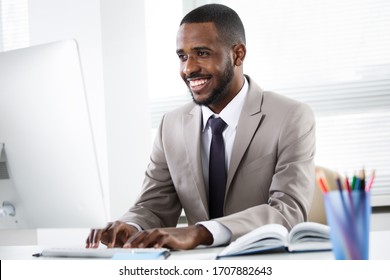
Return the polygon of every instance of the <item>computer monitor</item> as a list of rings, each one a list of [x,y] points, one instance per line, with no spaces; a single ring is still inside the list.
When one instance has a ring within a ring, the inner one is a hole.
[[[75,40],[66,40],[37,46],[0,53],[0,215],[0,229],[41,228],[87,228],[104,226],[108,220],[108,212],[97,159],[79,55],[78,46]]]

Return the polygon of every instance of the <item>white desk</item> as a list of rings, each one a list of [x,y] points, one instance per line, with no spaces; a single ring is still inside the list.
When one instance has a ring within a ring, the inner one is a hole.
[[[286,252],[270,253],[266,253],[251,255],[222,258],[226,260],[244,259],[249,260],[333,260],[334,256],[332,251],[323,251],[319,252],[313,252],[291,253]],[[370,238],[369,259],[376,260],[390,260],[390,231],[376,231],[370,233]],[[173,252],[169,259],[175,260],[184,259],[212,259],[224,248],[208,248],[206,249],[198,249],[194,250]]]
[[[325,251],[321,252],[293,253],[267,253],[252,255],[224,258],[227,260],[242,259],[254,260],[252,259],[261,260],[330,260],[334,259],[333,253],[330,251]],[[390,260],[390,231],[376,231],[370,233],[370,248],[369,259],[374,260]],[[32,255],[41,251],[43,247],[37,246],[0,246],[0,260],[18,260],[39,259],[32,256]],[[209,248],[181,251],[173,251],[168,260],[206,260],[215,259],[216,255],[224,248],[222,246],[217,248]],[[41,259],[49,259],[47,258],[38,258]]]

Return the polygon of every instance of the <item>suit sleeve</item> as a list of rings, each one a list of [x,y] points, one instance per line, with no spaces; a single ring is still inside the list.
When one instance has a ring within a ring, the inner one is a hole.
[[[182,207],[175,190],[165,156],[162,138],[162,134],[164,129],[164,118],[162,119],[153,147],[149,164],[145,173],[145,177],[141,194],[132,208],[121,217],[120,221],[136,223],[144,229],[160,227],[171,227],[176,225],[181,213]]]

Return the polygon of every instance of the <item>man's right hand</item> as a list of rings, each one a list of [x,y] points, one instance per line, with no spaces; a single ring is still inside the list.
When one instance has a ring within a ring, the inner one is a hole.
[[[133,226],[127,224],[120,221],[110,222],[104,229],[92,229],[86,241],[86,248],[95,248],[99,247],[100,242],[104,244],[109,248],[118,247],[122,247],[128,240],[132,236],[139,231]]]

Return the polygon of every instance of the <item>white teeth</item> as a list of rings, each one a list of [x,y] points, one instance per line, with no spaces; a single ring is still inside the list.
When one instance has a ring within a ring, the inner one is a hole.
[[[191,84],[189,85],[193,87],[195,86],[199,86],[205,84],[207,81],[207,79],[203,79],[201,80],[193,80],[189,82]]]

